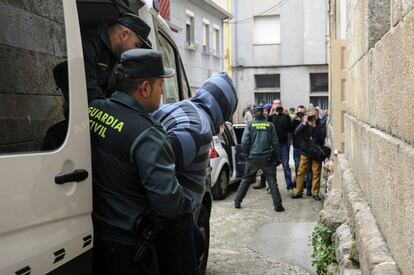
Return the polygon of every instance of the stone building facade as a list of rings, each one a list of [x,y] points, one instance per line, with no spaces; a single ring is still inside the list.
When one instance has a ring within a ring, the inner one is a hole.
[[[355,241],[363,274],[414,274],[414,262],[410,260],[414,250],[414,189],[411,182],[414,177],[414,121],[410,116],[414,100],[413,92],[414,82],[414,48],[412,44],[414,33],[414,1],[388,0],[330,0],[330,81],[332,85],[330,101],[332,114],[329,130],[330,140],[335,153],[333,158],[335,171],[329,186],[330,194],[340,192],[346,215],[343,221],[349,226]],[[345,34],[339,34],[340,30],[345,30]]]

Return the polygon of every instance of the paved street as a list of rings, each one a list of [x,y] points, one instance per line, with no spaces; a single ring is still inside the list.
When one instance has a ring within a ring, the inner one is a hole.
[[[282,175],[282,170],[277,170],[279,185],[286,211],[282,213],[276,213],[273,209],[271,198],[264,189],[256,190],[251,188],[243,202],[241,209],[235,209],[233,202],[237,185],[232,187],[229,194],[225,200],[213,202],[213,206],[210,224],[211,224],[210,252],[207,270],[207,275],[230,274],[314,274],[314,270],[311,264],[311,250],[308,237],[316,222],[318,213],[322,207],[322,203],[308,197],[303,199],[293,200],[289,198]]]

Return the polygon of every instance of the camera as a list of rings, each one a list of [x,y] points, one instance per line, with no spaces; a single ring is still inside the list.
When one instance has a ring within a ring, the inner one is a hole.
[[[309,115],[307,118],[309,122],[311,122],[315,120],[315,116],[313,115]]]
[[[276,112],[281,113],[283,113],[284,110],[283,107],[277,107],[276,110]]]
[[[297,117],[303,118],[302,117],[304,116],[304,112],[298,112],[296,113]]]

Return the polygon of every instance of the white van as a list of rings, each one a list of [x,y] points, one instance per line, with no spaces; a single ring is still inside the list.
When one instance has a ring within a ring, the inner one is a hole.
[[[149,38],[154,48],[162,51],[166,66],[174,68],[177,73],[175,77],[165,81],[163,102],[174,102],[190,96],[190,91],[179,53],[173,41],[171,32],[167,24],[159,15],[153,1],[133,0],[66,0],[14,1],[0,0],[0,65],[1,69],[0,104],[0,274],[26,275],[31,274],[91,274],[93,231],[91,218],[92,204],[92,187],[88,107],[80,28],[92,23],[87,19],[98,16],[105,20],[116,12],[135,12],[152,27]],[[56,85],[53,75],[54,67],[64,60],[68,60],[68,78],[69,94],[66,102]],[[195,215],[199,223],[209,236],[209,219],[211,207],[211,194],[206,192],[202,205]],[[45,146],[47,135],[56,128],[63,134],[62,141],[52,147]],[[201,262],[200,273],[204,274],[208,253],[208,249]]]

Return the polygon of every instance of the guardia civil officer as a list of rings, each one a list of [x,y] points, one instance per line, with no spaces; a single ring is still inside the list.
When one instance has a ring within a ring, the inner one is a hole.
[[[251,183],[255,181],[257,172],[260,168],[264,173],[270,189],[275,211],[280,212],[284,211],[281,196],[277,185],[276,174],[276,168],[277,164],[280,164],[278,139],[274,128],[273,123],[266,121],[264,116],[262,107],[255,107],[252,111],[255,117],[255,121],[248,123],[243,133],[241,146],[243,152],[247,157],[248,161],[244,173],[242,180],[239,186],[235,200],[235,208],[240,208],[242,200],[245,197]]]
[[[163,78],[174,76],[174,71],[168,68],[164,68],[160,51],[146,49],[134,49],[123,53],[115,74],[118,88],[109,99],[95,99],[90,104],[89,110],[92,152],[93,178],[93,220],[95,241],[94,250],[94,274],[159,274],[154,261],[139,262],[132,261],[137,242],[142,239],[143,229],[147,227],[146,218],[150,213],[167,220],[172,219],[191,209],[191,203],[185,196],[183,189],[176,180],[175,171],[174,154],[169,140],[159,123],[147,115],[158,108],[163,90]]]
[[[110,96],[112,83],[110,76],[122,53],[130,49],[139,48],[151,48],[149,40],[147,38],[151,28],[140,18],[136,15],[128,13],[118,18],[114,25],[110,26],[102,24],[95,28],[88,29],[82,32],[82,38],[84,57],[84,61],[87,85],[88,97],[88,102],[99,97]]]

